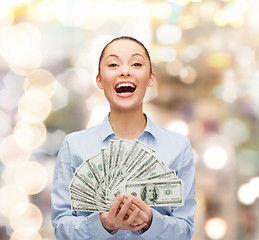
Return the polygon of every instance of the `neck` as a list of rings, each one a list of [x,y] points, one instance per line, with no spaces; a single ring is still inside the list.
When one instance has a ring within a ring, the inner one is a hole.
[[[137,110],[133,109],[135,110],[120,111],[122,110],[116,111],[118,110],[111,110],[109,118],[109,120],[114,132],[119,139],[123,139],[132,140],[137,139],[141,134],[145,128],[146,124],[146,120],[142,110]]]

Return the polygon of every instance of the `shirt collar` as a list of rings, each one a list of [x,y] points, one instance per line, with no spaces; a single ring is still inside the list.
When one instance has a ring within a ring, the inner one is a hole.
[[[142,134],[147,133],[151,135],[152,137],[156,139],[157,137],[156,130],[156,126],[150,118],[145,114],[144,114],[147,121],[146,127],[145,128]]]
[[[113,136],[115,136],[115,134],[113,130],[109,121],[109,113],[104,119],[102,123],[101,124],[101,137],[102,141],[105,141],[108,137]]]
[[[109,113],[104,119],[102,123],[101,124],[101,137],[102,141],[104,141],[108,138],[114,136],[112,137],[116,137],[116,136],[113,130],[109,121]],[[156,126],[150,118],[145,114],[144,114],[147,121],[146,127],[141,135],[145,134],[146,133],[150,134],[153,138],[157,138],[156,130]]]

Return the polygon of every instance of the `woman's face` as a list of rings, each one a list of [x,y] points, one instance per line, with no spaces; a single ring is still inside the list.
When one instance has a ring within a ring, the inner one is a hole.
[[[96,79],[98,87],[103,90],[106,97],[110,104],[111,109],[124,110],[134,109],[142,106],[147,86],[152,86],[155,80],[155,74],[150,72],[150,63],[143,47],[134,41],[122,39],[113,42],[109,45],[107,47],[104,52],[103,57],[100,63],[100,75],[98,75]]]

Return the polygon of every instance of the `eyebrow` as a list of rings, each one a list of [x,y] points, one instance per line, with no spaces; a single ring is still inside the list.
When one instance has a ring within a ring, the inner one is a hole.
[[[132,57],[137,56],[141,56],[143,58],[145,57],[141,54],[139,53],[135,53],[130,56]],[[110,57],[114,57],[119,58],[119,56],[115,54],[111,54],[107,56],[106,59]]]
[[[143,55],[139,53],[136,53],[134,54],[130,57],[137,56],[141,56],[143,58],[145,57]]]
[[[115,54],[111,54],[107,56],[106,59],[110,57],[114,57],[119,58],[119,56]]]

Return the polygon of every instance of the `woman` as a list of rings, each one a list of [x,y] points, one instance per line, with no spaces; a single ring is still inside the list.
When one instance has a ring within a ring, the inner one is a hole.
[[[148,51],[142,43],[132,37],[120,37],[114,39],[105,46],[100,57],[98,72],[96,79],[97,86],[102,89],[110,105],[110,112],[101,124],[89,129],[70,134],[65,138],[58,155],[55,171],[52,195],[52,221],[57,239],[163,239],[191,239],[194,228],[193,221],[196,206],[194,185],[195,177],[195,169],[190,141],[186,137],[155,125],[143,112],[143,101],[147,87],[152,87],[156,79],[155,74],[152,70],[151,60]],[[139,198],[129,194],[120,194],[113,203],[108,213],[72,211],[68,188],[76,168],[86,159],[95,154],[103,147],[107,147],[112,139],[123,139],[132,140],[137,139],[155,150],[159,158],[168,164],[171,168],[176,170],[177,176],[184,181],[184,205],[177,207],[151,207]]]

